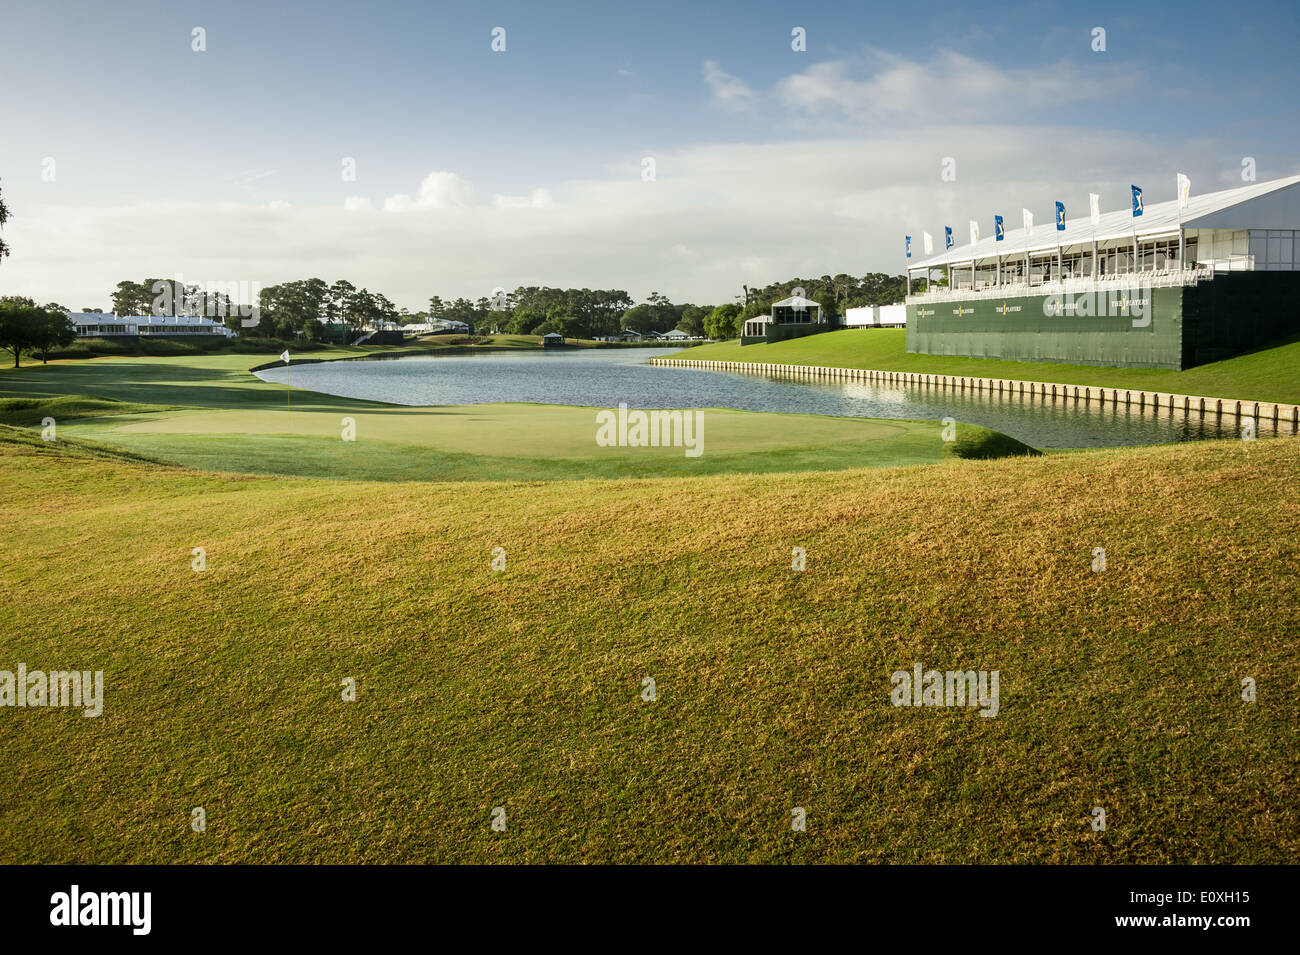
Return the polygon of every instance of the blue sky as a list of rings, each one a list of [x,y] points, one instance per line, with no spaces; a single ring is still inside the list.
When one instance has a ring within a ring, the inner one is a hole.
[[[1252,157],[1262,180],[1300,172],[1300,16],[1293,4],[1019,4],[988,12],[969,5],[756,4],[74,3],[7,1],[0,22],[0,185],[15,217],[5,234],[15,253],[0,266],[0,291],[101,307],[117,278],[183,273],[190,280],[274,282],[311,275],[369,285],[414,310],[433,293],[476,297],[496,286],[541,283],[615,287],[705,303],[729,300],[739,286],[812,273],[899,271],[902,232],[965,233],[968,218],[1018,217],[1019,202],[1046,218],[1056,198],[1079,210],[1092,190],[1118,205],[1130,180],[1143,185],[1151,202],[1173,196],[1175,172],[1187,172],[1199,193],[1239,184],[1242,157]],[[491,29],[506,28],[506,52],[491,51]],[[956,182],[939,180],[944,157],[956,159]],[[792,28],[806,30],[807,52],[791,50]],[[1092,29],[1106,29],[1106,52],[1092,51]],[[194,27],[206,30],[206,51],[190,48]],[[655,159],[655,181],[641,179],[643,158]],[[344,157],[355,159],[355,181],[340,176]]]

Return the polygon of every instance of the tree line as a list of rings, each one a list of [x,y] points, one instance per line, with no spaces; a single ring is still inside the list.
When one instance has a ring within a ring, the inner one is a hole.
[[[43,362],[48,361],[48,355],[51,350],[67,346],[75,340],[76,333],[69,317],[68,309],[55,303],[39,306],[30,298],[19,296],[0,296],[0,348],[12,354],[15,368],[20,367],[20,360],[23,353],[39,355]]]
[[[735,337],[744,320],[767,313],[773,304],[798,290],[821,305],[827,316],[842,315],[846,308],[903,301],[907,277],[872,272],[860,278],[843,273],[812,278],[796,278],[758,288],[743,287],[735,301],[713,306],[677,303],[656,291],[638,304],[626,290],[521,286],[509,292],[499,289],[477,299],[430,297],[427,308],[414,312],[396,306],[386,296],[342,279],[330,283],[318,278],[302,279],[259,289],[256,302],[239,300],[253,293],[232,283],[225,288],[187,284],[175,278],[119,281],[111,295],[113,311],[119,315],[205,316],[250,335],[284,340],[301,337],[314,341],[323,337],[322,322],[354,328],[391,323],[402,325],[440,320],[463,322],[474,330],[521,334],[559,333],[572,338],[612,337],[624,331],[662,333],[677,328],[690,335],[721,339]],[[0,347],[13,352],[16,364],[22,351],[45,353],[70,341],[67,309],[52,303],[39,307],[30,299],[11,296],[0,300],[4,331],[0,331]],[[0,195],[0,228],[11,215]],[[255,313],[259,316],[255,332],[243,323]],[[0,263],[10,248],[0,239]]]
[[[626,290],[521,286],[511,291],[500,289],[476,299],[431,296],[425,309],[413,312],[396,306],[386,296],[342,279],[330,283],[315,277],[262,288],[256,297],[259,322],[253,335],[284,340],[300,337],[313,341],[322,337],[322,321],[353,328],[376,327],[382,323],[402,325],[442,320],[461,322],[479,332],[540,335],[553,331],[570,338],[609,338],[627,330],[642,334],[680,329],[692,337],[705,336],[717,339],[735,337],[746,319],[767,313],[773,304],[801,290],[803,295],[818,302],[828,316],[842,315],[847,308],[902,301],[906,291],[906,277],[873,272],[859,278],[845,273],[806,278],[794,278],[761,287],[743,287],[735,301],[715,306],[675,303],[662,293],[652,292],[645,302],[637,303]],[[120,281],[111,298],[116,314],[207,315],[239,331],[241,317],[252,313],[248,305],[225,293],[173,280]]]

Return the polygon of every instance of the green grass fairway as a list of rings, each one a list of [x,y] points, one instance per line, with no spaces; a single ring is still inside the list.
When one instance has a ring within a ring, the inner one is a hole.
[[[1015,379],[1239,399],[1300,404],[1300,340],[1280,343],[1276,346],[1183,371],[1023,362],[907,354],[904,329],[853,329],[825,333],[777,343],[740,346],[737,341],[709,344],[683,351],[682,359],[816,365],[921,373]]]
[[[596,444],[596,408],[509,404],[427,408],[396,406],[293,390],[291,410],[286,410],[285,387],[262,382],[246,370],[260,362],[245,355],[189,355],[163,358],[135,357],[34,366],[0,375],[0,402],[0,423],[36,428],[47,415],[56,419],[58,437],[110,445],[157,460],[214,471],[379,480],[544,480],[601,477],[636,477],[874,467],[936,462],[950,456],[989,457],[1030,452],[1022,443],[983,428],[960,424],[957,443],[943,443],[939,423],[753,413],[724,409],[704,409],[702,455],[688,458],[682,448],[601,447]],[[354,422],[355,441],[343,441],[344,418]]]
[[[1300,771],[1296,758],[1300,512],[1291,504],[1300,474],[1300,442],[1214,442],[882,470],[554,483],[373,483],[221,475],[133,464],[0,428],[0,668],[104,670],[104,715],[50,708],[0,708],[0,862],[1076,862],[1300,862]],[[1000,671],[1000,713],[890,706],[890,672],[923,666]],[[1108,831],[1090,830],[1091,807],[1106,808]],[[207,833],[190,831],[191,809],[206,809]],[[1241,678],[1257,680],[1258,701],[1240,700]],[[488,569],[493,547],[506,548],[506,572]],[[807,832],[790,831],[794,806],[807,810]],[[792,547],[806,548],[807,570],[791,571]],[[491,832],[491,811],[506,808],[507,831]],[[192,548],[206,548],[207,570],[191,571]],[[1097,546],[1108,551],[1104,573],[1088,566]],[[340,699],[344,679],[357,680],[358,701]],[[656,680],[657,700],[641,700],[643,677]]]

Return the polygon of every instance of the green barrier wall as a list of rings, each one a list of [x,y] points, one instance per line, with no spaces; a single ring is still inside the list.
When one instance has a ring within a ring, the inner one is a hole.
[[[1093,295],[1015,297],[946,302],[932,305],[908,305],[907,351],[911,353],[1065,363],[1182,369],[1228,357],[1300,332],[1300,272],[1236,272],[1221,274],[1196,286],[1146,289],[1128,293],[1104,291]]]
[[[1214,280],[1186,290],[1184,300],[1184,367],[1220,360],[1254,347],[1265,345],[1300,331],[1300,272],[1237,272],[1218,275]]]
[[[766,325],[766,334],[762,336],[742,336],[740,340],[741,345],[745,345],[757,343],[771,343],[836,330],[842,326],[836,319],[823,323],[775,324]]]
[[[1046,296],[1009,297],[1005,299],[983,299],[908,306],[906,348],[910,353],[1065,363],[1166,368],[1182,368],[1182,287],[1149,289],[1128,293],[1066,296],[1060,300]]]

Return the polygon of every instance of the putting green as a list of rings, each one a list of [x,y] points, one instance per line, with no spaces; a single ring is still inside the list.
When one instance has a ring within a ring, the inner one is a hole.
[[[173,434],[276,435],[341,439],[346,420],[355,423],[355,440],[388,442],[433,447],[464,453],[577,458],[604,457],[626,452],[683,456],[682,448],[649,447],[643,448],[600,447],[596,443],[598,408],[501,403],[427,408],[383,408],[370,412],[292,412],[263,410],[178,412],[102,420],[86,428],[102,440],[138,434]],[[906,424],[862,419],[752,413],[712,407],[699,410],[703,451],[752,451],[886,440],[907,433]],[[937,442],[939,428],[930,426]]]
[[[782,472],[925,464],[977,448],[993,450],[988,456],[1027,451],[1022,445],[982,428],[960,426],[957,444],[943,441],[939,423],[747,412],[720,408],[699,409],[700,432],[677,446],[601,446],[597,413],[608,409],[515,403],[430,407],[395,406],[292,389],[292,409],[285,409],[283,386],[265,383],[246,370],[261,363],[257,356],[188,356],[115,359],[33,366],[0,376],[0,422],[35,428],[46,413],[57,420],[59,437],[103,443],[170,463],[214,471],[381,480],[523,480]],[[69,394],[133,402],[118,415],[111,403],[91,398],[55,399]]]

